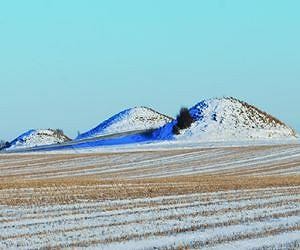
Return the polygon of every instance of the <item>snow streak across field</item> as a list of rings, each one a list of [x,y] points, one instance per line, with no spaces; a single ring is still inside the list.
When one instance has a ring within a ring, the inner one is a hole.
[[[0,154],[0,249],[78,248],[85,247],[97,249],[191,249],[300,249],[300,145],[292,145],[227,147],[156,150],[147,151],[82,154]]]

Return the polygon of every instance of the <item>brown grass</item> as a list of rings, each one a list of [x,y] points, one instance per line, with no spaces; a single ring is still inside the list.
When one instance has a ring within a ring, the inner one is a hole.
[[[29,204],[41,204],[58,203],[63,204],[67,203],[80,202],[84,200],[120,199],[129,198],[154,197],[159,196],[185,194],[231,190],[239,190],[289,186],[290,187],[299,187],[298,191],[300,191],[300,176],[252,177],[230,176],[220,177],[195,175],[197,176],[186,176],[150,179],[134,180],[99,180],[93,177],[85,178],[80,177],[74,178],[66,178],[51,180],[29,180],[13,179],[0,182],[0,204],[14,205]],[[10,193],[8,196],[2,195]]]

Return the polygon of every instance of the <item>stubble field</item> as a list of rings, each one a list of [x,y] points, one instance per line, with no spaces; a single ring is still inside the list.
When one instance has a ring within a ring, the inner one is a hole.
[[[237,247],[235,249],[263,249],[267,248],[296,249],[300,247],[300,145],[259,146],[176,149],[135,152],[63,154],[0,154],[0,248],[57,248],[73,248],[82,247],[112,249],[151,249],[155,247],[165,249],[206,248],[221,249]]]

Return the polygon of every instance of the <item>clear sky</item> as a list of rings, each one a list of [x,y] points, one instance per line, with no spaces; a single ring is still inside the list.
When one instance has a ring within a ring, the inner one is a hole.
[[[300,1],[278,0],[238,0],[234,1],[194,0],[185,1],[167,0],[106,1],[96,0],[8,0],[0,2],[0,84],[1,88],[0,109],[0,138],[10,140],[29,128],[62,128],[68,135],[73,136],[79,131],[84,132],[114,114],[126,108],[140,105],[149,106],[161,112],[175,116],[181,106],[191,106],[203,99],[222,96],[232,96],[243,99],[276,116],[300,131]]]

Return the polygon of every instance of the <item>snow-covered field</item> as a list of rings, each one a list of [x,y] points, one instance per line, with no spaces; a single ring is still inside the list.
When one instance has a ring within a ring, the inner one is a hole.
[[[299,187],[271,188],[204,193],[184,195],[166,196],[153,198],[131,199],[82,203],[76,203],[67,205],[33,206],[19,207],[1,206],[1,248],[14,247],[22,248],[61,247],[81,247],[90,246],[94,248],[123,249],[136,249],[154,247],[166,248],[183,246],[192,247],[214,247],[222,249],[225,244],[228,248],[240,246],[260,247],[280,244],[284,246],[299,246],[300,222],[300,192]],[[256,240],[252,245],[250,239]]]
[[[135,151],[131,149],[112,152],[94,152],[75,154],[52,153],[18,154],[0,154],[0,249],[76,248],[85,247],[97,249],[183,249],[187,248],[216,249],[300,249],[300,145],[295,143],[283,145],[264,145],[224,146],[218,144],[200,148],[190,146],[169,148],[162,145],[160,149],[146,148]]]

